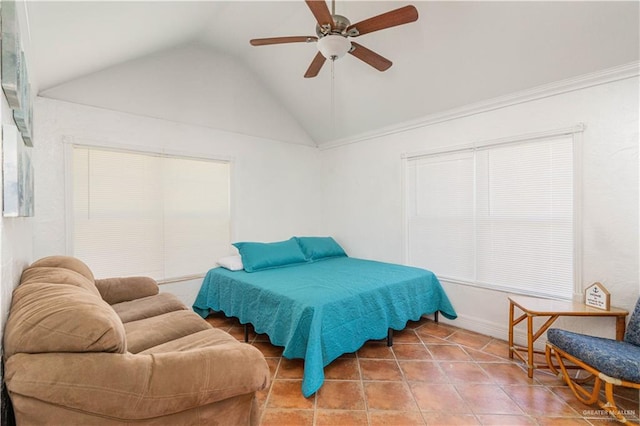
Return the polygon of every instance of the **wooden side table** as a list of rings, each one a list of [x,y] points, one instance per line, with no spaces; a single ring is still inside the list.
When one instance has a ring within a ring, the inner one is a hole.
[[[625,333],[625,321],[628,311],[618,308],[611,307],[610,311],[599,310],[577,302],[521,296],[512,296],[508,298],[510,303],[509,314],[509,357],[513,359],[514,354],[528,366],[528,378],[533,378],[533,372],[535,368],[550,368],[546,365],[534,365],[534,353],[540,354],[545,352],[534,350],[534,343],[552,324],[555,320],[561,316],[616,317],[616,340],[622,340]],[[527,319],[527,347],[514,345],[514,327],[525,319]],[[534,331],[533,317],[549,317],[544,324],[536,331]],[[523,313],[515,318],[515,310],[516,306]],[[526,356],[522,353],[526,351]]]

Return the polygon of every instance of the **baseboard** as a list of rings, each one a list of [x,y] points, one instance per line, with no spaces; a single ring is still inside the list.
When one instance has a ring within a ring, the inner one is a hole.
[[[488,321],[465,315],[460,315],[454,320],[449,320],[440,315],[439,321],[445,324],[449,324],[460,328],[506,341],[508,341],[508,319],[505,315],[505,323],[497,323]],[[514,329],[514,343],[521,346],[526,346],[527,338],[526,329],[519,327]],[[543,337],[534,344],[534,348],[538,350],[544,350],[545,342]]]

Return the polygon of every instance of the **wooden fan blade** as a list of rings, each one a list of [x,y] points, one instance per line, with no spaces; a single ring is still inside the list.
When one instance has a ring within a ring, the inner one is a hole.
[[[276,37],[270,38],[254,39],[250,40],[250,44],[254,46],[260,46],[267,45],[288,43],[305,42],[316,42],[318,37],[312,36],[290,36],[288,37]]]
[[[318,52],[307,70],[304,76],[305,78],[309,78],[316,77],[326,60],[322,53]]]
[[[385,71],[392,66],[392,62],[378,54],[370,50],[359,44],[352,41],[351,44],[353,48],[349,53],[359,59],[380,71]]]
[[[316,19],[317,23],[321,27],[328,24],[332,29],[335,25],[333,19],[325,0],[305,0],[307,5]]]
[[[388,28],[416,21],[418,18],[418,13],[416,7],[409,5],[404,7],[387,12],[362,21],[352,25],[347,28],[347,32],[355,28],[358,32],[357,36]]]

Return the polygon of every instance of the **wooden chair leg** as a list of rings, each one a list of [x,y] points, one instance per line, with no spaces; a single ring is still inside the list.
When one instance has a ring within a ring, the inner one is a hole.
[[[554,350],[558,364],[562,372],[562,377],[579,401],[587,405],[591,405],[598,402],[600,389],[602,382],[601,378],[594,375],[595,379],[592,392],[590,392],[581,385],[575,382],[568,373],[568,372],[563,360],[563,356],[558,349]]]
[[[552,357],[552,348],[550,344],[547,344],[545,350],[545,356],[549,369],[553,374],[557,376],[561,376],[561,374],[557,369],[553,362]]]
[[[638,423],[633,422],[626,418],[621,410],[617,406],[614,400],[614,395],[613,391],[614,387],[614,384],[606,381],[605,386],[605,391],[606,403],[599,401],[598,402],[599,407],[606,411],[617,420],[622,423],[627,425],[634,426],[639,426]]]
[[[640,426],[640,424],[631,421],[624,416],[624,412],[619,409],[616,404],[614,398],[614,386],[617,385],[639,389],[638,384],[626,382],[611,378],[597,371],[568,354],[554,347],[547,346],[546,354],[548,363],[553,372],[552,361],[552,352],[555,356],[561,372],[559,374],[567,384],[579,401],[587,405],[596,404],[621,423],[631,426]],[[584,370],[591,375],[587,379],[595,379],[591,393],[579,383],[584,383],[586,379],[572,379],[569,375],[564,360],[569,361]],[[606,402],[600,399],[600,389],[603,382]]]
[[[555,375],[562,379],[562,372],[558,371],[559,365],[555,365],[553,359],[554,350],[550,344],[546,345],[545,355],[548,367],[551,372]],[[591,373],[590,373],[584,378],[572,377],[570,376],[572,380],[576,383],[582,384],[590,382],[596,377]],[[580,369],[576,366],[570,367],[574,369]],[[565,367],[568,371],[569,367],[565,365]]]

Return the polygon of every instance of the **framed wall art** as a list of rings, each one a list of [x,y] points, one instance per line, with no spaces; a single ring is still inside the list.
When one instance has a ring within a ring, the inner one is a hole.
[[[18,109],[22,107],[20,96],[19,80],[21,65],[21,49],[20,36],[17,19],[15,11],[15,3],[12,1],[3,2],[0,12],[0,17],[2,25],[2,43],[1,47],[2,65],[2,87],[10,107],[13,109]]]
[[[33,167],[31,162],[30,149],[25,146],[18,128],[13,125],[2,125],[2,131],[3,165],[3,215],[6,217],[22,217],[34,215],[34,190]]]
[[[28,146],[33,146],[32,127],[32,101],[26,60],[20,37],[20,29],[15,7],[15,1],[2,1],[0,16],[2,27],[2,39],[1,50],[2,68],[1,72],[2,88],[9,104],[13,111],[14,120],[20,131],[24,143]]]

